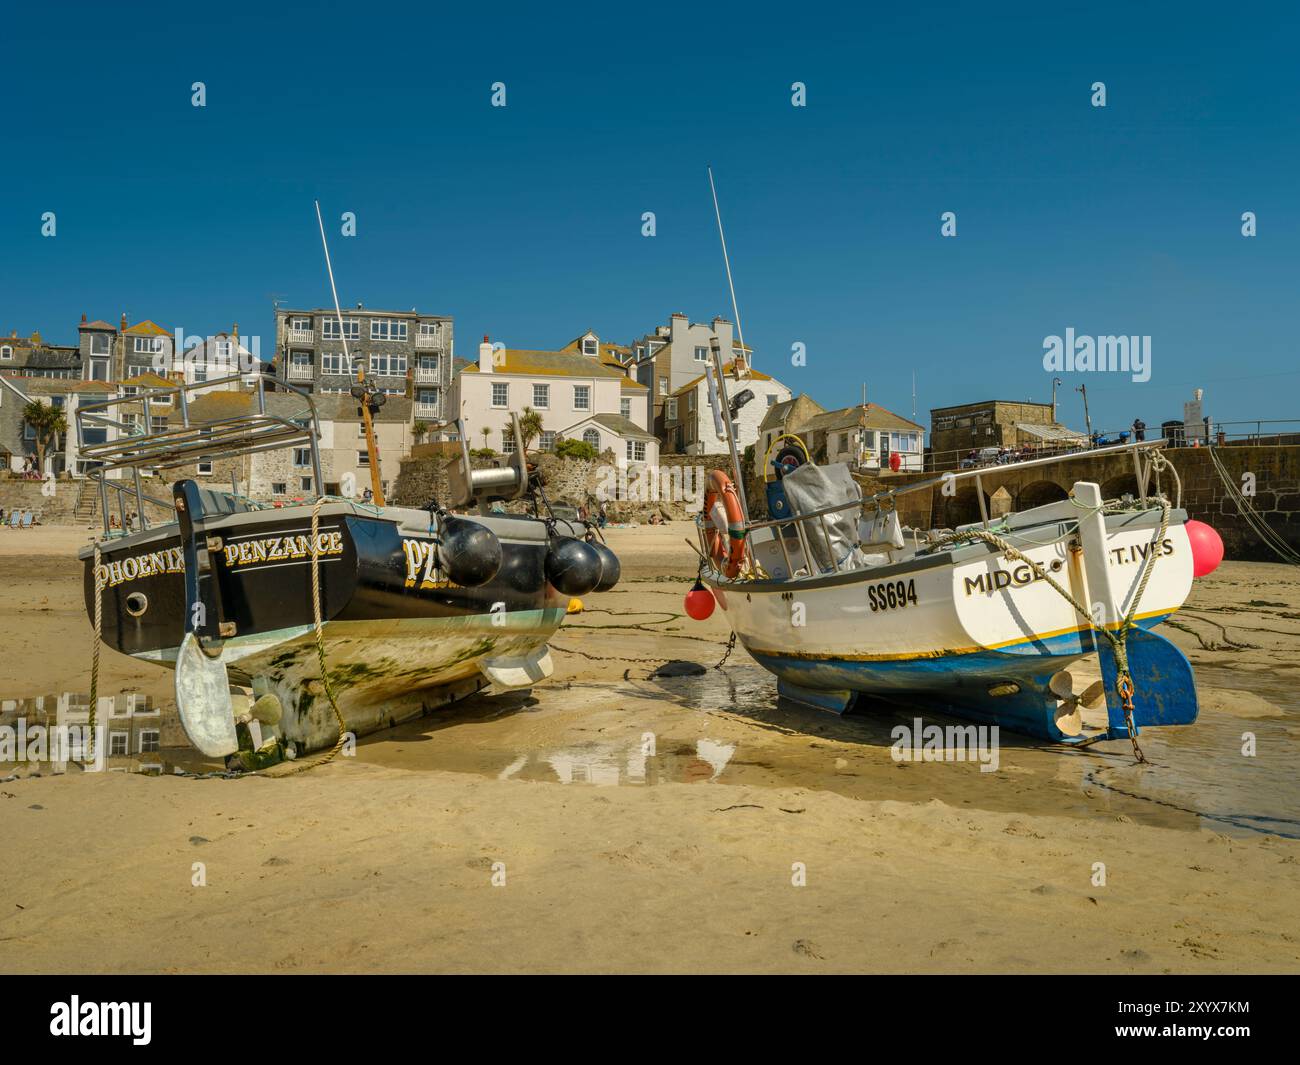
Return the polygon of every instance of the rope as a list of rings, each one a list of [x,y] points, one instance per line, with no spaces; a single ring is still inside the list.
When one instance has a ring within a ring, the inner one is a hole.
[[[320,586],[319,555],[319,511],[327,499],[321,495],[313,506],[311,528],[311,549],[312,603],[316,646],[320,668],[322,685],[327,696],[338,726],[338,737],[332,749],[323,756],[311,762],[294,766],[288,773],[304,772],[332,761],[344,746],[348,733],[344,719],[338,707],[328,676],[324,644]]]
[[[84,754],[85,761],[94,762],[97,700],[98,694],[98,681],[102,635],[102,612],[101,553],[100,542],[95,540],[93,552],[93,578],[95,590],[94,623],[94,639],[90,685],[88,725],[89,729],[88,746]]]
[[[1277,533],[1268,524],[1255,509],[1249,498],[1240,492],[1217,453],[1217,448],[1210,447],[1209,452],[1212,463],[1229,497],[1236,506],[1241,515],[1263,543],[1276,553],[1285,562],[1295,565],[1300,565],[1300,555]]]
[[[1000,550],[1007,559],[1026,563],[1038,579],[1043,580],[1069,603],[1092,630],[1100,633],[1109,643],[1116,660],[1117,676],[1116,690],[1121,699],[1129,736],[1137,763],[1148,763],[1138,743],[1132,715],[1135,689],[1128,662],[1126,641],[1158,556],[1155,546],[1163,541],[1168,525],[1171,509],[1170,501],[1161,497],[1162,512],[1159,530],[1143,562],[1143,571],[1128,613],[1114,631],[1096,624],[1092,616],[1074,596],[1057,582],[1037,563],[1000,536],[988,530],[974,529],[956,533],[940,541],[938,546],[972,540],[982,541]]]

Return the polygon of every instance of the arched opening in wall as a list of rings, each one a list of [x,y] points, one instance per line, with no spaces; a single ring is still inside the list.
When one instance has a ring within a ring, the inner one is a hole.
[[[1017,496],[1017,510],[1021,511],[1059,501],[1068,498],[1068,491],[1053,481],[1041,480],[1023,486]]]
[[[959,487],[955,495],[950,497],[939,494],[936,498],[935,510],[937,522],[941,527],[954,528],[960,525],[982,521],[977,489],[973,485],[967,484]],[[985,494],[984,499],[987,507],[990,498]]]
[[[1110,478],[1101,484],[1102,499],[1114,499],[1127,494],[1136,498],[1139,492],[1136,475],[1132,473],[1127,473]]]

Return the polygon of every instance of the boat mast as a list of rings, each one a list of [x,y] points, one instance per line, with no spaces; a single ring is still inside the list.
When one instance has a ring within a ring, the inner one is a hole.
[[[366,388],[363,363],[359,360],[356,368],[358,389],[352,393],[359,399],[370,469],[373,503],[379,507],[385,506],[378,449],[375,438],[371,412],[372,389]],[[350,366],[351,360],[332,268],[319,202],[315,200],[315,205],[339,329],[344,351],[345,363]],[[323,485],[317,485],[318,495],[323,493]]]
[[[747,499],[740,459],[736,443],[729,398],[726,390],[723,355],[715,335],[712,350],[714,368],[717,375],[722,418],[735,472],[735,483],[743,517],[746,523],[750,520]],[[742,355],[745,351],[742,329],[715,185],[711,167],[707,168],[720,238],[725,267]],[[736,357],[733,351],[733,368]]]

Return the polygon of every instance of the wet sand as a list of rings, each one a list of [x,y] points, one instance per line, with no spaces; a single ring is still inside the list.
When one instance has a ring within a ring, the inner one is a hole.
[[[681,599],[695,568],[683,523],[608,533],[624,564],[625,583],[590,600],[553,641],[556,676],[530,692],[481,697],[360,743],[356,756],[299,775],[231,780],[72,773],[0,783],[0,965],[7,971],[282,971],[1171,972],[1300,971],[1300,694],[1300,571],[1280,565],[1229,563],[1198,585],[1178,622],[1193,632],[1165,628],[1197,665],[1203,709],[1197,726],[1144,734],[1150,767],[1135,767],[1126,741],[1069,751],[1004,734],[996,773],[970,763],[894,763],[889,730],[912,717],[905,706],[844,718],[777,704],[772,680],[740,650],[699,676],[650,677],[667,658],[715,665],[729,634],[720,612],[702,625],[681,616]],[[85,530],[0,531],[0,697],[88,689],[91,641],[74,556]],[[104,652],[103,691],[140,690],[169,702],[171,674]],[[1245,732],[1256,736],[1256,756],[1241,755]]]

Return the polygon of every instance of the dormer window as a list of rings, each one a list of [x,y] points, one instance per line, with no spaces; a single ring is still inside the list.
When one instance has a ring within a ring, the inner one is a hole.
[[[0,360],[11,360],[13,356],[13,349],[10,345],[0,346]]]
[[[596,357],[599,353],[598,348],[598,338],[589,335],[583,339],[582,346],[583,355]]]

